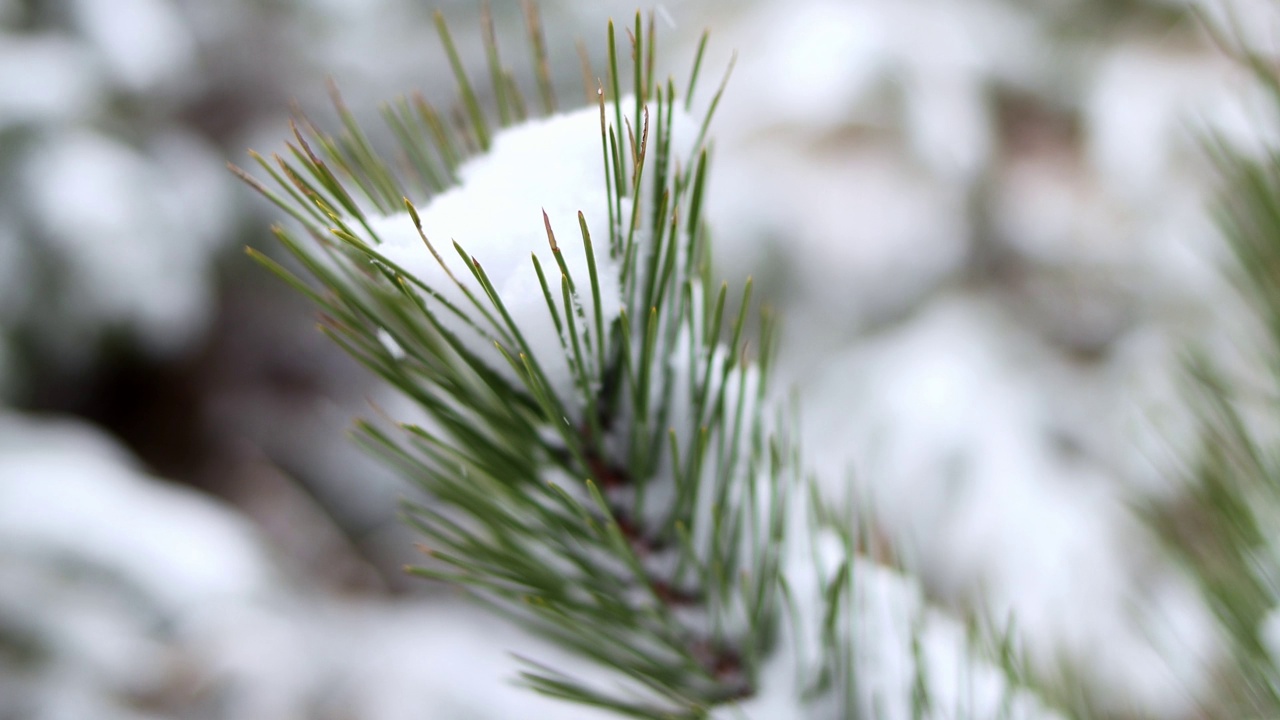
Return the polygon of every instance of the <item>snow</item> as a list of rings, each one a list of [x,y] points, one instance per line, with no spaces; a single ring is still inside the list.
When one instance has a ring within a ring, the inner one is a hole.
[[[51,133],[24,153],[25,165],[19,188],[47,247],[54,252],[66,277],[67,290],[54,300],[54,310],[64,316],[67,328],[46,328],[69,358],[82,357],[94,348],[85,342],[98,327],[115,325],[131,328],[144,345],[158,354],[173,353],[198,339],[209,319],[212,289],[206,266],[232,219],[229,176],[217,169],[214,152],[199,140],[187,134],[157,135],[144,153],[120,141],[88,130],[77,129]]]
[[[28,676],[0,672],[0,710],[33,709],[22,716],[51,720],[72,717],[139,718],[128,698],[163,696],[192,708],[216,696],[219,717],[299,717],[320,707],[372,720],[421,718],[424,708],[458,717],[602,718],[602,713],[537,696],[510,682],[521,666],[511,653],[534,657],[596,681],[601,674],[477,609],[450,602],[430,603],[338,598],[313,585],[290,582],[242,515],[198,492],[146,476],[125,451],[83,423],[0,413],[0,628],[34,635],[39,672]],[[12,669],[8,656],[2,656],[0,667]]]
[[[854,96],[873,81],[885,39],[883,27],[867,21],[867,11],[857,5],[834,2],[810,2],[787,8],[775,6],[748,31],[760,41],[759,50],[744,57],[742,66],[734,72],[744,74],[776,93],[775,102],[755,107],[748,114],[726,113],[730,126],[744,120],[759,121],[761,114],[818,124],[839,122]],[[732,89],[726,100],[728,109],[734,108],[737,91]]]
[[[700,88],[709,95],[729,48],[741,56],[712,132],[718,139],[709,200],[720,272],[732,279],[756,273],[759,296],[782,306],[787,343],[774,388],[798,381],[809,421],[805,444],[834,492],[855,469],[855,491],[875,507],[934,602],[976,605],[987,588],[997,608],[1012,609],[1037,658],[1067,656],[1094,674],[1095,691],[1159,717],[1194,713],[1214,644],[1201,599],[1161,563],[1128,510],[1129,494],[1177,497],[1180,464],[1197,439],[1180,392],[1178,357],[1189,337],[1225,354],[1225,321],[1242,314],[1238,301],[1225,302],[1219,241],[1203,208],[1213,174],[1199,161],[1194,131],[1212,127],[1256,154],[1276,145],[1265,94],[1240,82],[1213,49],[1130,8],[1102,42],[1054,25],[1082,4],[927,0],[801,1],[709,4],[669,3],[679,42],[692,43],[705,25],[714,33]],[[205,87],[198,73],[220,68],[218,106],[261,123],[295,93],[318,108],[325,73],[335,74],[357,112],[413,86],[437,99],[453,82],[421,40],[430,12],[410,0],[338,1],[263,11],[245,4],[75,0],[30,28],[31,3],[0,1],[0,131],[23,125],[0,170],[0,357],[26,358],[9,344],[12,328],[56,339],[51,356],[93,367],[96,339],[109,328],[127,328],[149,352],[169,353],[201,336],[211,301],[207,265],[242,209],[227,198],[219,151],[136,143],[141,132],[184,141],[170,96]],[[0,614],[57,641],[63,659],[28,685],[0,671],[0,715],[17,703],[19,717],[140,717],[120,702],[136,686],[164,688],[163,667],[193,668],[208,697],[224,692],[241,717],[303,715],[329,699],[331,714],[399,717],[449,695],[462,716],[467,695],[523,718],[525,700],[550,718],[575,711],[510,688],[470,683],[497,675],[509,631],[483,617],[426,604],[338,603],[272,580],[288,601],[209,606],[172,587],[145,603],[89,574],[70,579],[38,554],[51,548],[151,589],[163,585],[131,556],[141,536],[162,538],[156,562],[199,584],[237,594],[206,555],[178,541],[172,511],[204,516],[201,497],[149,478],[126,458],[31,429],[3,424],[17,459],[62,478],[43,485],[39,474],[3,491],[29,508],[0,545]],[[295,402],[284,414],[257,397],[211,419],[227,435],[267,425],[306,474],[360,477],[334,498],[364,521],[397,494],[335,442],[345,417],[363,408],[360,384],[339,378],[340,402]],[[538,333],[538,352],[560,357],[536,280],[529,286],[528,253],[538,252],[550,274],[539,198],[510,219],[521,249],[514,261],[449,227],[427,231],[448,261],[451,235],[478,256]],[[1049,137],[1050,150],[1030,158],[1003,136],[997,98],[1011,89],[1064,116],[1079,136]],[[1157,5],[1195,4],[1256,48],[1274,56],[1280,23],[1270,0],[1171,0]],[[551,39],[583,35],[594,53],[606,7],[550,2],[544,7]],[[599,184],[598,142],[544,153],[532,186],[549,192],[562,164],[584,163],[584,188]],[[601,216],[567,204],[549,212],[565,256],[577,251],[577,208],[585,211],[599,250]],[[385,220],[385,233],[423,273],[437,270],[404,216]],[[190,603],[204,608],[181,623],[181,641],[157,636],[150,607]],[[753,717],[794,717],[786,687],[770,671],[765,689]],[[901,578],[872,570],[863,581],[914,609],[920,591]],[[576,65],[567,42],[554,62],[561,101],[577,95]],[[479,58],[465,3],[447,9],[464,56]],[[884,640],[886,688],[910,670],[902,645]],[[905,617],[867,610],[865,618],[894,638]],[[55,523],[74,519],[93,532],[84,538]],[[507,63],[523,64],[517,41],[503,46]],[[213,34],[223,47],[189,47],[192,38]],[[503,218],[459,218],[461,230]],[[38,684],[39,700],[22,706],[23,692]],[[43,282],[49,267],[67,284]],[[312,351],[300,342],[280,354]]]
[[[1005,673],[975,649],[978,645],[961,624],[929,606],[916,580],[864,558],[852,562],[853,577],[841,602],[841,613],[836,632],[854,640],[856,681],[855,694],[859,714],[892,720],[916,717],[911,699],[916,682],[924,683],[930,702],[924,718],[1058,718],[1031,694],[1013,685]],[[761,691],[749,700],[716,713],[714,717],[780,718],[785,717],[834,718],[846,716],[833,697],[806,704],[798,700],[805,685],[815,680],[824,632],[821,612],[803,612],[798,628],[787,627],[776,654],[766,664]],[[842,544],[829,530],[815,531],[805,523],[792,531],[785,573],[798,608],[825,608],[823,589],[832,581],[844,555]]]
[[[218,507],[192,490],[162,485],[142,476],[129,458],[88,428],[67,423],[38,423],[13,415],[0,415],[0,536],[9,550],[33,547],[89,561],[121,576],[172,613],[199,602],[260,592],[268,585],[270,571],[247,523],[227,507]]]
[[[1198,53],[1128,42],[1113,49],[1101,62],[1094,84],[1085,100],[1086,152],[1106,192],[1116,199],[1135,203],[1146,201],[1166,188],[1169,175],[1178,165],[1177,160],[1198,150],[1203,132],[1224,130],[1237,148],[1256,152],[1274,142],[1274,110],[1266,112],[1267,105],[1257,96],[1260,89],[1244,69],[1224,57],[1210,62]]]
[[[14,397],[29,399],[43,390],[24,386],[36,367],[55,373],[88,369],[101,361],[104,337],[120,338],[122,351],[167,358],[190,348],[204,334],[215,299],[208,266],[243,211],[234,197],[223,157],[200,132],[182,126],[207,120],[209,113],[179,106],[204,90],[196,60],[199,51],[179,4],[169,0],[125,0],[111,3],[71,0],[54,8],[9,1],[0,6],[0,133],[8,139],[0,167],[1,242],[0,343]],[[233,107],[241,101],[222,99],[217,107]]]
[[[556,392],[563,398],[574,397],[574,379],[530,257],[538,256],[558,312],[564,317],[559,270],[549,244],[543,217],[545,213],[575,289],[580,312],[576,321],[581,334],[594,336],[596,323],[587,258],[578,218],[582,212],[592,242],[600,289],[601,321],[606,329],[623,307],[620,263],[609,258],[609,211],[601,152],[599,108],[589,107],[574,112],[532,121],[496,134],[489,152],[465,162],[459,170],[459,184],[417,208],[424,234],[438,252],[447,270],[432,256],[407,212],[375,218],[369,223],[379,252],[475,318],[481,317],[453,280],[465,286],[496,316],[472,274],[453,248],[454,241],[479,262]],[[494,350],[491,343],[440,306],[436,314],[500,372],[510,373],[510,367]],[[678,111],[673,115],[673,158],[691,157],[697,126],[690,116]],[[485,327],[491,338],[508,332],[504,324],[500,329]],[[623,199],[623,216],[630,218],[631,199]],[[623,107],[631,108],[634,100],[623,98]]]
[[[717,28],[713,40],[744,49],[721,111],[710,205],[719,271],[731,279],[754,273],[763,296],[782,303],[786,334],[774,387],[796,383],[803,398],[804,446],[832,494],[852,493],[870,508],[936,603],[1011,609],[1042,668],[1069,657],[1103,701],[1171,718],[1194,713],[1217,649],[1212,618],[1185,578],[1167,566],[1131,509],[1149,497],[1177,497],[1187,457],[1198,442],[1183,395],[1181,355],[1189,341],[1227,359],[1243,310],[1220,272],[1226,257],[1206,205],[1215,179],[1197,138],[1207,129],[1254,154],[1275,146],[1273,113],[1256,85],[1194,33],[1171,32],[1157,9],[1154,29],[1126,28],[1115,37],[1071,36],[1072,4],[901,2],[839,4],[815,0],[781,5],[764,3]],[[1245,12],[1247,36],[1273,48],[1277,32],[1271,3],[1216,3]],[[825,62],[798,76],[800,66],[825,51]]]
[[[767,146],[720,154],[709,191],[708,210],[715,232],[718,270],[731,279],[754,275],[763,292],[782,297],[794,311],[786,313],[786,328],[801,341],[783,347],[783,356],[802,355],[808,361],[821,362],[820,348],[848,341],[848,331],[896,316],[918,303],[963,268],[972,250],[964,194],[880,148],[855,144],[835,147],[799,148]]]
[[[10,125],[63,120],[82,116],[98,105],[102,97],[101,79],[90,53],[80,45],[66,38],[53,34],[18,35],[0,30],[0,129]]]
[[[1000,671],[978,657],[963,626],[951,618],[927,608],[918,585],[891,570],[864,560],[855,563],[854,635],[859,641],[859,689],[866,707],[879,718],[912,718],[912,685],[922,681],[928,689],[933,718],[1001,717],[1006,701],[1010,718],[1052,718],[1058,715],[1045,709],[1031,694],[1012,687]],[[920,644],[918,659],[912,649],[913,635]]]
[[[905,132],[910,148],[922,164],[943,178],[969,183],[986,163],[993,149],[992,124],[984,84],[995,73],[1025,74],[1039,62],[1035,30],[1021,11],[999,2],[969,1],[962,6],[928,0],[875,0],[851,4],[826,0],[807,0],[783,4],[763,4],[734,23],[717,29],[715,46],[747,48],[726,94],[718,136],[736,146],[776,127],[835,132],[852,124]],[[724,63],[713,56],[707,67],[720,67]]]
[[[913,322],[831,363],[821,381],[808,385],[805,419],[810,449],[833,493],[853,493],[890,531],[897,552],[945,597],[981,595],[997,618],[1012,613],[1039,663],[1051,665],[1063,650],[1076,658],[1089,681],[1163,714],[1174,714],[1203,688],[1196,683],[1216,652],[1211,616],[1184,578],[1149,562],[1155,548],[1127,507],[1123,483],[1112,467],[1072,448],[1079,431],[1061,423],[1063,412],[1096,382],[1059,364],[1044,347],[1020,334],[1005,314],[978,299],[950,297]],[[835,483],[851,467],[860,481],[852,492]],[[1157,651],[1152,643],[1173,642],[1182,649],[1173,656]],[[1082,423],[1097,423],[1097,412],[1081,414]],[[1126,394],[1120,402],[1142,402],[1142,398]]]
[[[1187,0],[1188,4],[1202,12],[1215,27],[1227,37],[1239,41],[1249,50],[1273,58],[1280,55],[1280,13],[1275,4],[1266,0]]]
[[[146,92],[158,89],[192,91],[191,74],[195,64],[195,47],[192,34],[174,6],[164,0],[115,0],[107,4],[96,0],[76,0],[72,5],[74,17],[81,31],[92,41],[103,63],[118,84],[130,92]]]

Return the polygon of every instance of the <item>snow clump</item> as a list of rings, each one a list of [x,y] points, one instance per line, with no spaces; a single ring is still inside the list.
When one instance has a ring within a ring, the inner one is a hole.
[[[462,164],[458,171],[459,183],[417,209],[424,235],[439,254],[440,261],[433,257],[407,211],[369,220],[378,253],[450,301],[471,319],[481,321],[479,312],[454,281],[465,286],[501,322],[500,315],[489,307],[482,288],[452,245],[455,241],[480,264],[555,392],[563,398],[573,397],[573,376],[531,258],[537,256],[558,312],[563,315],[560,270],[547,237],[548,222],[576,292],[580,311],[575,320],[580,333],[593,336],[596,323],[588,260],[578,218],[581,213],[591,240],[598,275],[601,323],[607,329],[623,308],[621,258],[610,258],[609,202],[602,151],[599,107],[591,107],[532,121],[496,133],[489,151]],[[437,305],[438,318],[474,351],[500,372],[508,372],[508,364],[494,352],[492,340],[481,336],[460,319]],[[671,158],[683,168],[692,156],[699,124],[677,108],[671,115]],[[622,198],[622,218],[631,218],[632,198]],[[649,236],[641,226],[637,242],[643,244]],[[622,98],[622,108],[632,108],[635,99]],[[656,107],[649,114],[656,119]]]

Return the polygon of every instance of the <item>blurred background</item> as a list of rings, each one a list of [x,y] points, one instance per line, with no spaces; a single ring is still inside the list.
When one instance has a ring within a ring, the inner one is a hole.
[[[1251,321],[1235,295],[1211,212],[1217,178],[1202,141],[1211,132],[1250,152],[1268,152],[1280,123],[1264,96],[1205,29],[1214,26],[1274,58],[1280,14],[1267,0],[671,0],[656,7],[661,57],[683,78],[702,30],[713,30],[703,84],[712,84],[735,50],[739,61],[716,119],[710,207],[719,273],[735,282],[749,274],[785,321],[779,380],[801,396],[806,452],[833,497],[854,496],[931,599],[961,616],[1014,617],[1038,668],[1076,683],[1106,717],[1197,718],[1214,687],[1219,641],[1204,601],[1159,551],[1133,510],[1149,499],[1177,498],[1195,431],[1180,389],[1185,351],[1201,346],[1231,364],[1235,338]],[[326,79],[332,77],[358,116],[376,125],[378,104],[417,90],[447,105],[453,83],[430,18],[442,9],[472,69],[483,69],[478,3],[456,0],[0,0],[0,719],[428,718],[597,717],[512,688],[512,649],[560,662],[558,654],[466,608],[454,593],[403,577],[415,539],[394,520],[403,485],[344,439],[351,416],[398,402],[315,332],[312,309],[243,255],[245,244],[268,249],[273,212],[224,168],[282,147],[292,103],[318,119],[329,117]],[[576,38],[601,67],[605,21],[634,17],[629,3],[541,1],[561,105],[583,102]],[[531,81],[518,3],[492,2],[506,61]]]

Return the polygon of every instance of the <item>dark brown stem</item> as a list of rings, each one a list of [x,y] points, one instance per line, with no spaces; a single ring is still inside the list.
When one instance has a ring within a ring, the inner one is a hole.
[[[754,689],[746,676],[741,654],[737,649],[717,640],[690,633],[687,647],[700,666],[722,687],[712,700],[717,703],[743,699],[754,695]],[[591,477],[605,492],[617,491],[634,486],[634,479],[627,470],[610,462],[599,453],[593,443],[589,426],[583,426],[580,431],[586,448],[585,457]],[[652,534],[623,506],[615,502],[608,508],[613,520],[638,557],[645,558],[668,549],[668,543]],[[648,574],[643,581],[648,583],[658,601],[671,608],[698,608],[705,604],[706,596],[704,592],[675,587],[670,580]]]

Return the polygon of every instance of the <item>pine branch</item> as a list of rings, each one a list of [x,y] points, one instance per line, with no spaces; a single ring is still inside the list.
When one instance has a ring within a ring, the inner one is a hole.
[[[757,368],[748,365],[744,312],[734,320],[732,350],[719,348],[723,295],[714,310],[703,303],[705,234],[699,208],[706,168],[701,139],[676,146],[677,121],[693,126],[677,104],[673,84],[658,85],[640,16],[630,37],[635,73],[632,99],[622,97],[615,32],[610,28],[610,77],[598,96],[599,134],[608,158],[602,165],[608,223],[592,229],[581,211],[576,228],[558,228],[543,212],[548,250],[532,256],[546,316],[553,321],[555,344],[530,335],[528,307],[513,307],[480,258],[454,242],[460,263],[429,238],[419,211],[469,167],[459,150],[474,144],[482,153],[503,140],[494,134],[441,17],[436,23],[462,95],[465,126],[454,126],[424,100],[400,101],[383,112],[408,161],[408,172],[394,173],[378,156],[335,93],[344,132],[335,138],[304,121],[289,148],[293,158],[260,163],[281,189],[276,193],[251,180],[306,230],[310,243],[278,228],[276,234],[321,290],[257,253],[253,254],[322,306],[322,331],[419,404],[431,422],[421,425],[358,424],[359,439],[417,481],[433,500],[407,506],[407,517],[430,541],[431,567],[412,568],[414,574],[463,585],[507,614],[519,617],[555,641],[625,675],[645,691],[626,701],[533,665],[525,682],[543,692],[636,715],[702,715],[713,705],[749,696],[776,634],[777,543],[792,482],[778,456],[782,440],[767,435],[758,406],[766,388]],[[525,102],[509,82],[491,30],[485,37],[499,127],[508,127]],[[387,238],[410,228],[419,235],[439,269],[432,283],[403,265],[405,254]],[[553,105],[539,23],[530,9],[530,27],[544,109]]]
[[[443,112],[419,97],[397,101],[382,110],[402,162],[384,162],[334,91],[343,130],[333,137],[305,120],[295,125],[287,157],[252,155],[276,187],[234,171],[283,210],[302,233],[278,227],[275,235],[302,271],[297,275],[255,250],[249,253],[320,306],[322,332],[418,405],[422,422],[359,421],[357,439],[421,487],[427,499],[405,505],[405,518],[423,534],[428,561],[410,573],[466,587],[476,598],[617,675],[620,685],[600,688],[531,661],[522,681],[539,692],[634,717],[701,717],[761,694],[763,668],[777,656],[782,639],[811,644],[817,655],[795,651],[801,694],[834,704],[837,717],[854,717],[875,700],[859,687],[863,581],[884,571],[859,558],[860,541],[848,520],[830,512],[805,474],[789,417],[773,412],[767,370],[777,332],[765,311],[753,353],[746,325],[753,291],[747,280],[735,315],[726,314],[730,288],[711,282],[709,240],[701,210],[709,175],[706,136],[724,81],[699,118],[690,116],[706,41],[700,45],[684,92],[654,76],[654,23],[638,14],[626,36],[632,67],[621,72],[618,32],[609,24],[607,78],[597,80],[596,107],[524,122],[528,106],[500,54],[487,12],[483,24],[492,115],[468,77],[443,19],[435,21],[462,96],[459,108]],[[555,112],[541,23],[527,5],[536,83],[544,112]],[[933,707],[922,635],[912,631],[913,707],[920,717]],[[1017,692],[1012,663],[1005,663],[1005,701]],[[903,585],[904,597],[926,615],[917,591]],[[798,553],[813,571],[783,570]]]

